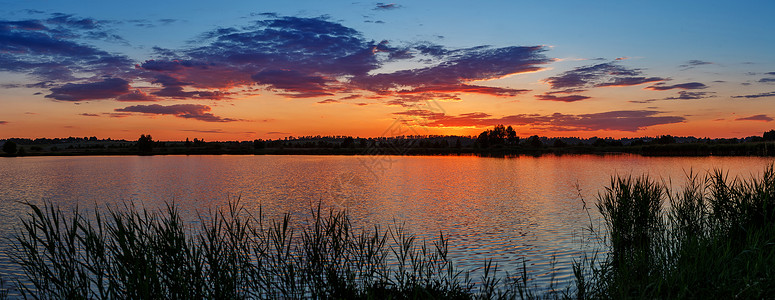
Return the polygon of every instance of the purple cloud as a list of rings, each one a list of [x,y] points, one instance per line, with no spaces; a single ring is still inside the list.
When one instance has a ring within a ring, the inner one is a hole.
[[[667,100],[694,100],[698,99],[711,98],[713,97],[711,92],[695,92],[683,91],[679,91],[678,93],[679,95],[675,97],[669,97],[664,99]]]
[[[671,85],[665,85],[663,81],[654,85],[646,87],[646,89],[656,90],[659,91],[675,89],[683,89],[687,90],[692,89],[704,89],[708,87],[708,86],[702,83],[697,82],[693,82]]]
[[[773,120],[773,118],[763,114],[758,114],[760,115],[755,115],[747,117],[734,119],[737,121],[760,121],[769,122]]]
[[[148,94],[138,89],[137,89],[127,93],[116,97],[116,100],[120,101],[129,102],[133,102],[156,101],[160,100],[156,97]]]
[[[496,87],[481,86],[475,85],[460,84],[458,85],[450,85],[428,86],[419,87],[412,89],[396,91],[396,94],[403,95],[413,94],[440,93],[473,93],[497,96],[514,96],[530,91],[525,89],[516,89]]]
[[[5,125],[9,123],[6,121],[1,121],[0,119],[0,125]]]
[[[320,76],[314,76],[306,75],[298,71],[288,70],[264,70],[250,77],[259,84],[267,85],[273,88],[292,92],[291,96],[296,98],[313,97],[328,95],[334,95],[327,91],[327,84],[328,80]]]
[[[338,100],[332,99],[328,98],[330,99],[326,99],[321,101],[316,102],[319,104],[325,104],[336,103],[340,103],[340,101]]]
[[[69,83],[57,88],[51,88],[51,94],[44,97],[62,101],[82,101],[108,99],[116,98],[121,95],[129,93],[129,84],[126,80],[118,78],[109,78],[102,81],[96,82],[78,84],[74,83]]]
[[[527,125],[541,129],[561,131],[589,131],[608,130],[627,131],[634,132],[652,126],[684,122],[685,118],[678,116],[656,116],[663,112],[646,110],[624,111],[614,111],[599,113],[574,115],[555,113],[551,115],[523,114],[500,117],[494,117],[490,114],[479,112],[462,114],[457,116],[448,116],[443,113],[436,113],[425,110],[412,110],[393,114],[421,117],[427,120],[426,126],[435,127],[478,126],[491,126],[499,124],[520,125]]]
[[[569,102],[581,101],[582,100],[590,99],[592,97],[580,95],[576,95],[558,96],[552,94],[545,94],[541,95],[536,95],[536,97],[540,100],[554,101]]]
[[[576,68],[562,73],[557,76],[550,77],[544,80],[551,85],[552,89],[571,89],[614,86],[629,86],[666,80],[665,78],[640,76],[643,72],[639,69],[632,69],[619,65],[617,61]]]
[[[166,106],[155,104],[150,105],[138,105],[115,109],[116,112],[130,112],[161,115],[171,115],[182,118],[193,119],[208,122],[227,122],[238,121],[238,120],[216,116],[208,112],[212,110],[210,106],[197,104],[178,104]]]

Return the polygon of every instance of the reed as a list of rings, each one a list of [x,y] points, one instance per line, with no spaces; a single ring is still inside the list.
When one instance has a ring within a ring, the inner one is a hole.
[[[345,212],[322,212],[319,206],[313,210],[307,226],[297,226],[288,214],[277,220],[265,220],[261,211],[254,215],[242,208],[237,200],[223,210],[212,211],[199,217],[198,226],[183,222],[174,204],[167,205],[164,211],[151,211],[128,205],[102,213],[97,209],[88,217],[79,210],[65,213],[49,202],[42,206],[26,203],[30,210],[15,237],[13,259],[26,275],[15,284],[21,296],[38,299],[95,298],[256,299],[358,298],[365,299],[468,299],[517,298],[516,286],[500,281],[496,264],[487,260],[479,285],[474,284],[468,273],[458,269],[448,255],[448,239],[442,234],[429,245],[418,241],[401,226],[356,230]]]
[[[690,172],[685,186],[677,192],[670,191],[666,183],[657,182],[647,177],[612,179],[612,186],[598,196],[598,207],[605,221],[608,232],[609,253],[608,258],[591,279],[598,283],[588,288],[579,288],[595,298],[765,298],[775,294],[775,273],[770,266],[775,265],[775,172],[770,164],[760,177],[730,179],[727,174],[719,170],[710,171],[703,177]],[[666,200],[670,206],[662,205]]]

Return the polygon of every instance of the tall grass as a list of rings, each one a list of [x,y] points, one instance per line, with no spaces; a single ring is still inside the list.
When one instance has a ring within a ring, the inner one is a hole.
[[[531,284],[527,265],[503,276],[493,260],[485,260],[481,278],[471,278],[470,273],[459,269],[449,257],[448,238],[442,234],[432,242],[419,241],[400,226],[355,229],[346,212],[322,211],[320,206],[311,210],[311,217],[300,227],[288,214],[277,220],[266,220],[261,211],[252,214],[241,207],[238,201],[221,210],[209,211],[193,223],[184,223],[174,204],[161,211],[151,211],[127,205],[118,209],[96,210],[88,216],[77,209],[66,214],[49,202],[41,206],[28,203],[30,209],[15,237],[12,256],[25,275],[14,283],[21,296],[38,299],[82,298],[259,299],[522,299],[555,298],[600,299],[644,298],[768,298],[775,294],[775,210],[775,171],[771,165],[758,177],[730,179],[727,173],[716,170],[701,176],[690,172],[686,185],[677,191],[670,190],[668,183],[645,176],[612,177],[611,184],[598,194],[596,205],[605,225],[604,230],[597,230],[605,247],[605,252],[592,254],[573,264],[574,281],[563,291],[551,291]],[[0,299],[7,295],[7,290],[0,287]]]
[[[500,278],[492,261],[485,262],[483,274],[476,285],[469,274],[457,268],[448,256],[448,240],[443,234],[429,245],[418,241],[400,226],[384,228],[377,227],[356,231],[345,212],[321,212],[320,207],[314,210],[306,227],[294,226],[289,214],[278,220],[265,221],[260,211],[254,215],[245,210],[236,201],[223,210],[217,210],[200,217],[197,226],[185,225],[174,205],[168,205],[164,212],[155,212],[128,205],[120,209],[108,209],[106,214],[96,210],[89,217],[78,210],[66,214],[50,203],[40,206],[29,203],[30,213],[22,222],[22,228],[16,233],[12,257],[21,267],[25,276],[17,281],[16,287],[23,297],[41,299],[104,298],[237,299],[251,298],[268,299],[336,298],[395,299],[467,299],[514,298],[528,294],[527,279],[507,281]]]
[[[596,298],[768,298],[775,294],[775,234],[775,172],[770,164],[760,177],[730,179],[727,173],[715,170],[702,177],[689,172],[686,186],[676,192],[670,191],[667,184],[647,177],[619,177],[612,180],[612,185],[598,196],[598,207],[605,220],[610,253],[607,260],[590,280],[596,283],[586,292],[588,296]],[[662,205],[666,201],[671,205]]]

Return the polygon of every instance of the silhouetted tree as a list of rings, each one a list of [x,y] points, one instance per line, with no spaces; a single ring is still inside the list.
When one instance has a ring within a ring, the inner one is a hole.
[[[507,143],[510,144],[518,144],[519,142],[519,137],[517,137],[516,131],[511,127],[513,126],[508,126],[506,129],[506,135]]]
[[[537,135],[532,135],[534,136],[530,136],[526,141],[526,144],[531,147],[538,148],[542,147],[543,145],[542,141],[540,139]]]
[[[14,141],[8,140],[4,143],[2,150],[6,153],[12,155],[17,153],[17,145]]]
[[[477,145],[481,146],[483,148],[488,148],[490,144],[489,141],[489,130],[488,130],[481,133],[480,134],[477,139]]]
[[[671,144],[676,143],[675,138],[670,135],[663,135],[653,141],[656,143],[659,144]]]
[[[341,147],[344,148],[349,148],[354,145],[354,140],[353,138],[348,136],[348,137],[345,138],[341,144]]]
[[[253,145],[254,149],[262,149],[266,148],[266,142],[261,139],[256,139],[255,141],[254,139]]]
[[[138,139],[137,144],[137,146],[140,152],[146,153],[150,153],[152,151],[154,142],[153,141],[151,135],[144,135],[144,134]]]
[[[191,140],[190,142],[189,138],[186,138],[184,145],[186,147],[191,147]]]
[[[766,141],[775,141],[775,130],[771,130],[766,132],[763,134],[763,140]]]
[[[560,138],[556,138],[553,143],[553,147],[566,147],[567,145],[567,143],[561,139]]]
[[[461,143],[460,138],[457,138],[455,144],[455,148],[461,149],[460,148],[462,147]]]

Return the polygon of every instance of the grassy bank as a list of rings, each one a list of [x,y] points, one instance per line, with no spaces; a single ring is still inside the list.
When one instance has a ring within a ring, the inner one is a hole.
[[[78,211],[64,213],[49,203],[41,207],[28,203],[30,212],[16,235],[11,255],[25,275],[13,283],[14,291],[28,297],[49,299],[74,298],[277,298],[456,299],[605,298],[765,298],[775,294],[775,200],[775,172],[770,165],[761,176],[745,179],[729,178],[719,170],[701,176],[690,174],[686,186],[672,192],[666,183],[647,177],[616,177],[599,195],[596,203],[606,228],[592,228],[604,243],[606,254],[603,261],[583,260],[573,266],[575,279],[565,291],[545,291],[529,284],[527,267],[517,270],[497,271],[496,262],[485,262],[482,278],[471,278],[470,273],[458,269],[448,257],[448,244],[445,235],[429,245],[417,240],[399,227],[354,228],[345,212],[323,212],[317,207],[301,227],[287,215],[278,220],[265,220],[260,212],[250,213],[234,203],[225,209],[204,214],[194,223],[184,223],[173,204],[159,212],[126,207],[87,214]]]

